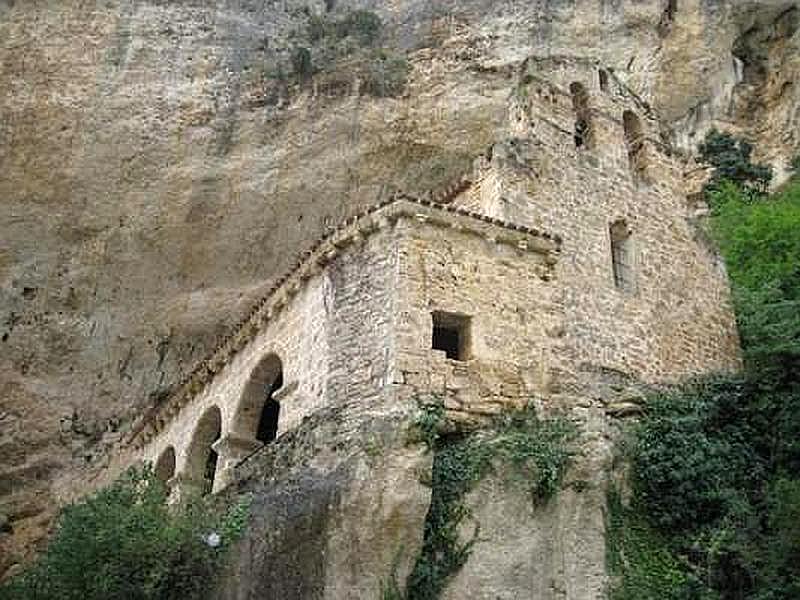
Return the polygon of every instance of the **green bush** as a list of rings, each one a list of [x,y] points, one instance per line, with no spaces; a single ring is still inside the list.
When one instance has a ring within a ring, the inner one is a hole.
[[[2,600],[189,600],[205,598],[229,546],[241,533],[247,518],[247,505],[243,504],[220,516],[198,502],[178,511],[166,506],[166,489],[149,471],[132,470],[112,485],[89,498],[66,508],[60,516],[56,531],[45,552],[33,566],[0,589]],[[220,545],[212,548],[206,540],[213,531],[220,536]]]
[[[608,566],[611,573],[617,576],[620,583],[612,588],[610,596],[611,600],[679,600],[687,597],[686,592],[691,584],[684,567],[672,552],[668,539],[641,514],[637,511],[624,507],[616,494],[610,494],[608,501],[609,512],[607,532],[608,548]]]
[[[302,47],[293,48],[290,56],[292,68],[292,73],[301,81],[307,80],[313,75],[314,71],[312,60],[311,52],[308,48]]]
[[[787,600],[800,597],[800,396],[800,181],[796,177],[780,193],[767,197],[754,192],[748,164],[751,149],[720,134],[711,137],[707,150],[716,156],[728,155],[714,163],[729,180],[719,178],[709,193],[712,210],[711,228],[726,262],[734,292],[735,305],[747,370],[740,377],[693,383],[652,398],[631,442],[633,502],[623,517],[639,524],[641,537],[652,541],[644,544],[619,539],[635,534],[610,522],[609,565],[619,578],[615,597],[621,600],[660,597],[644,590],[663,588],[663,597],[690,600]],[[662,548],[658,564],[651,564],[651,548]],[[677,563],[683,583],[670,574]]]
[[[309,17],[308,28],[308,36],[312,43],[335,43],[348,38],[355,39],[361,46],[370,46],[375,44],[381,37],[383,25],[379,16],[372,11],[364,10],[349,10],[340,20],[324,16],[313,15]]]
[[[374,97],[395,97],[401,94],[405,88],[409,71],[409,66],[405,57],[384,51],[374,52],[367,62],[365,71],[362,75],[364,92]]]
[[[647,418],[638,426],[632,447],[634,453],[633,486],[638,500],[647,506],[650,515],[657,524],[665,529],[693,530],[699,524],[713,524],[723,517],[740,500],[737,489],[759,483],[765,468],[746,436],[753,434],[746,420],[749,411],[746,403],[750,389],[745,383],[733,379],[699,384],[653,398],[649,401]]]

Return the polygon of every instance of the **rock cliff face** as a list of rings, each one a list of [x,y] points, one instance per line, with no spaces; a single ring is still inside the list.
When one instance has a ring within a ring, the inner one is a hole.
[[[0,574],[25,558],[42,535],[57,504],[73,496],[104,461],[104,452],[138,411],[163,395],[249,306],[275,276],[330,225],[397,188],[419,191],[444,185],[470,168],[472,157],[503,137],[509,96],[523,61],[532,56],[570,55],[594,59],[609,68],[664,117],[665,136],[687,152],[711,125],[723,126],[750,136],[780,177],[800,146],[800,6],[788,0],[573,0],[425,2],[250,0],[159,2],[154,0],[60,1],[0,0],[0,397]],[[408,60],[406,85],[396,85],[387,60],[370,55],[355,69],[352,54],[335,53],[308,27],[318,18],[340,20],[351,9],[373,10],[385,24],[377,44]],[[380,72],[379,85],[364,86],[363,69]],[[308,49],[312,67],[304,67],[297,49]]]

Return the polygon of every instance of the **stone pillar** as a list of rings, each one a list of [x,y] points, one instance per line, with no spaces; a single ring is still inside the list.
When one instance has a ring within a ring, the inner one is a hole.
[[[172,505],[177,504],[184,504],[193,498],[199,498],[204,494],[206,485],[203,479],[194,479],[183,473],[179,473],[167,481],[167,485],[170,491],[168,499],[168,503]]]
[[[254,452],[263,447],[263,443],[257,440],[248,438],[240,437],[232,434],[228,434],[219,439],[212,445],[212,449],[217,453],[218,457],[217,467],[213,489],[213,493],[222,489],[232,482],[235,467],[243,460]]]
[[[284,385],[273,393],[272,398],[279,403],[281,407],[277,433],[278,438],[287,431],[297,427],[305,414],[303,411],[304,408],[299,400],[297,392],[299,383],[295,380]]]

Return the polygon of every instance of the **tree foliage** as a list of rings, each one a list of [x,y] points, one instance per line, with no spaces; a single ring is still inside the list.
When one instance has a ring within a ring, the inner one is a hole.
[[[89,498],[63,510],[55,533],[46,550],[35,565],[0,589],[2,600],[189,600],[205,598],[214,576],[219,570],[226,550],[242,531],[248,513],[246,502],[221,515],[198,502],[177,511],[166,504],[166,490],[149,469],[142,471],[131,470],[115,483]],[[213,531],[220,536],[220,545],[213,547],[207,543],[207,536]]]
[[[701,160],[714,167],[712,178],[707,187],[708,191],[716,189],[719,184],[725,181],[732,182],[749,194],[758,195],[766,193],[772,178],[772,171],[769,166],[752,163],[753,146],[749,142],[737,138],[730,134],[713,129],[707,135],[704,141],[698,147]]]
[[[800,597],[800,403],[800,182],[797,178],[773,197],[759,196],[747,187],[754,181],[746,168],[735,164],[735,156],[749,160],[750,148],[713,133],[704,147],[734,153],[714,163],[734,181],[719,178],[710,194],[712,209],[712,231],[725,258],[730,275],[747,368],[741,376],[693,383],[654,397],[648,403],[646,415],[634,430],[631,445],[633,501],[623,516],[639,524],[649,540],[660,547],[661,565],[680,565],[681,577],[671,577],[663,598],[710,600],[787,600]],[[637,599],[631,581],[665,581],[647,567],[652,548],[646,552],[635,545],[635,537],[619,535],[609,541],[610,566],[623,578],[614,595],[618,600]]]
[[[796,378],[800,363],[800,180],[794,180],[781,192],[769,198],[753,201],[746,192],[730,183],[724,183],[712,194],[713,218],[713,231],[727,264],[734,291],[739,326],[743,344],[751,368],[761,374],[788,379]]]

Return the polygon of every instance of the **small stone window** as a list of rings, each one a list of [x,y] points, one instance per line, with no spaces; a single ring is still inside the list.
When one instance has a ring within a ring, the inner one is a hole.
[[[601,91],[607,91],[608,89],[609,79],[608,72],[604,69],[599,69],[598,74],[599,84]]]
[[[470,332],[471,318],[466,316],[436,311],[432,313],[433,328],[432,333],[432,349],[445,352],[447,358],[452,360],[465,361],[469,356]]]
[[[610,225],[611,254],[614,283],[617,289],[624,291],[632,291],[633,287],[633,271],[631,245],[631,232],[628,226],[624,220],[619,220]]]

